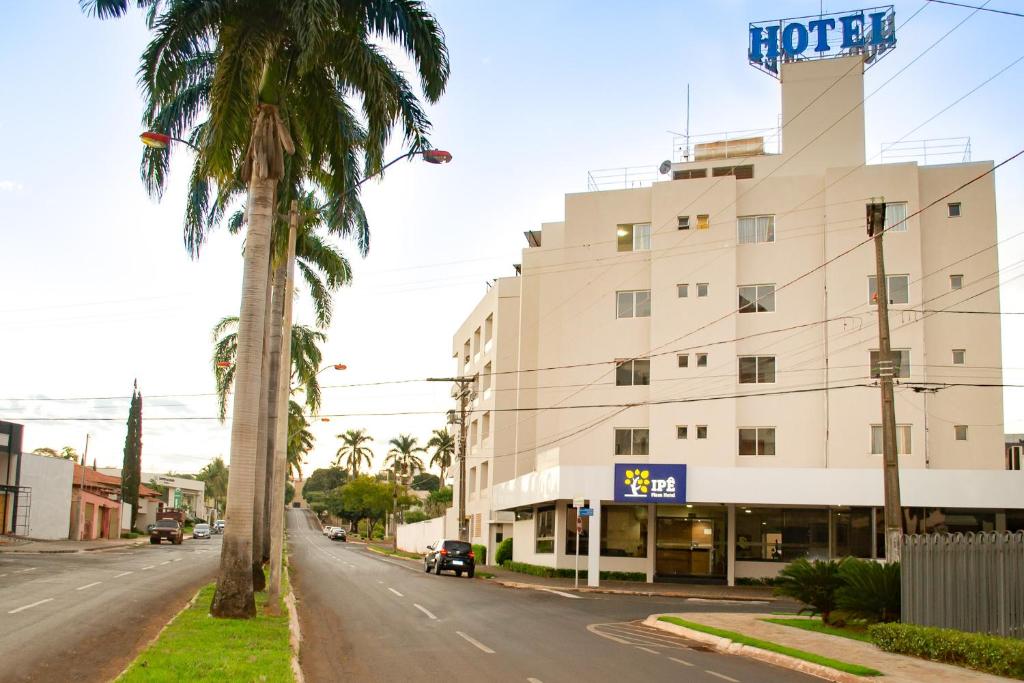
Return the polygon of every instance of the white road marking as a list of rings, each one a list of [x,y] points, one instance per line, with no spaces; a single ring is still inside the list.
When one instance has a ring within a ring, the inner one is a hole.
[[[680,659],[673,657],[669,657],[670,660],[683,665],[686,666],[693,666],[695,665],[685,660]]]
[[[705,670],[705,673],[719,678],[730,682],[731,683],[740,683],[739,680],[710,670]]]
[[[168,560],[160,563],[160,565],[166,565],[170,563],[170,560]]]
[[[9,611],[8,614],[15,614],[20,612],[51,601],[54,599],[52,598],[47,598]]]
[[[438,618],[428,610],[422,606],[418,604],[414,603],[414,606],[422,612],[432,620],[436,620]]]
[[[5,572],[4,574],[0,574],[0,578],[6,577],[7,575]]]
[[[638,650],[639,649],[648,653],[657,655],[660,654],[658,651],[648,648],[641,646],[636,646]]]
[[[735,604],[736,600],[703,598],[692,598],[686,598],[687,602],[705,603],[712,604]],[[748,600],[750,601],[745,600],[742,604],[747,605],[762,605],[769,604],[769,601]]]
[[[170,561],[174,562],[177,562],[182,560],[182,558],[175,558]]]
[[[377,580],[378,585],[379,584],[383,584],[384,582],[381,580]]]
[[[567,598],[576,599],[581,599],[581,596],[576,595],[569,593],[553,589],[546,588],[541,590]]]
[[[527,678],[527,682],[530,683],[543,683],[540,679],[534,678],[530,677],[532,678]]]
[[[114,576],[113,578],[118,578],[134,573],[131,571],[124,571]]]
[[[29,567],[31,568],[27,568],[14,571],[13,573],[25,573],[29,572],[34,571],[38,568],[34,567]]]
[[[458,635],[482,651],[489,654],[494,654],[495,651],[473,638],[465,633],[460,631],[456,631],[457,636]]]
[[[150,565],[142,568],[141,571],[145,571],[154,568],[155,565]]]
[[[400,597],[404,597],[403,594],[393,588],[389,587],[388,586],[388,590],[395,594],[396,596]]]
[[[77,591],[79,591],[98,585],[102,583],[102,581],[96,581],[76,588]]]

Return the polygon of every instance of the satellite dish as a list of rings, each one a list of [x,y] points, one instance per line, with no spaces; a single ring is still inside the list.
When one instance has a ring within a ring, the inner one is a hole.
[[[660,174],[667,174],[671,169],[672,164],[670,160],[665,160],[660,164],[659,169]]]

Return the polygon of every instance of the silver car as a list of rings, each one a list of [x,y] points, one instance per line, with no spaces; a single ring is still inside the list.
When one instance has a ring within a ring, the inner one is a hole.
[[[195,525],[193,532],[193,539],[209,539],[211,536],[211,529],[209,524],[203,523]]]

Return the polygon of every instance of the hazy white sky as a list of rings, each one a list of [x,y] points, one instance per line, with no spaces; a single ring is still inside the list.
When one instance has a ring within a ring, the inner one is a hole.
[[[747,22],[818,12],[819,2],[698,2],[600,3],[579,1],[499,3],[446,1],[429,3],[447,33],[453,71],[447,94],[431,111],[435,144],[455,155],[451,165],[399,164],[363,193],[372,231],[371,254],[361,261],[351,245],[343,246],[354,263],[355,284],[338,296],[324,362],[345,362],[347,372],[325,371],[323,413],[426,412],[422,415],[337,417],[313,424],[317,443],[309,468],[329,463],[344,429],[366,427],[375,439],[379,465],[389,438],[407,431],[425,440],[450,406],[446,386],[417,382],[371,387],[329,387],[452,374],[451,335],[494,277],[510,275],[524,243],[521,232],[563,217],[563,193],[585,190],[588,169],[657,164],[671,154],[671,131],[683,127],[686,83],[691,83],[693,133],[773,126],[779,113],[778,83],[745,63]],[[5,78],[0,124],[0,419],[25,420],[27,448],[72,445],[80,450],[91,433],[90,460],[120,466],[131,383],[136,377],[144,394],[144,470],[196,471],[214,456],[228,454],[229,429],[208,418],[215,416],[209,330],[220,317],[238,311],[241,265],[239,238],[215,232],[198,260],[189,260],[180,237],[188,159],[180,154],[162,203],[147,198],[138,175],[142,102],[134,75],[148,36],[139,11],[120,22],[99,22],[80,15],[76,2],[6,3],[0,11],[0,66]],[[980,12],[925,54],[928,48],[970,11],[931,3],[899,30],[899,47],[867,74],[867,113],[869,157],[886,141],[899,138],[1021,56],[1024,20]],[[1019,117],[1024,106],[1022,61],[912,135],[912,139],[971,136],[973,160],[1002,160],[1024,146]],[[1000,239],[1024,232],[1024,160],[997,174]],[[1024,384],[1024,323],[1019,315],[1003,317],[1004,381]],[[1024,432],[1024,390],[1005,391],[1006,431]],[[1023,238],[1008,239],[999,252],[1006,279],[1021,273]],[[1002,288],[1003,310],[1024,312],[1024,285],[1019,279]],[[903,23],[923,4],[896,2],[897,22]],[[312,323],[307,301],[301,300],[297,318]],[[825,11],[853,9],[857,4],[826,2]]]

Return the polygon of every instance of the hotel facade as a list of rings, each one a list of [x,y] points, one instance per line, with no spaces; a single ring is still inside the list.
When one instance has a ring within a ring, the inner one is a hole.
[[[566,195],[564,219],[529,231],[516,277],[498,279],[456,332],[452,344],[458,375],[476,378],[467,421],[466,520],[471,541],[488,545],[490,559],[502,537],[514,537],[514,560],[566,569],[576,565],[577,505],[584,504],[592,516],[580,517],[579,564],[596,586],[599,570],[645,574],[647,580],[726,581],[775,575],[791,559],[883,555],[881,431],[874,252],[865,232],[865,206],[877,197],[886,201],[885,263],[890,303],[900,475],[905,528],[911,532],[1024,529],[1024,474],[1005,468],[1002,390],[1002,383],[995,195],[991,161],[941,164],[871,163],[865,152],[863,53],[830,59],[781,63],[781,137],[774,152],[758,137],[688,146],[657,183]]]

